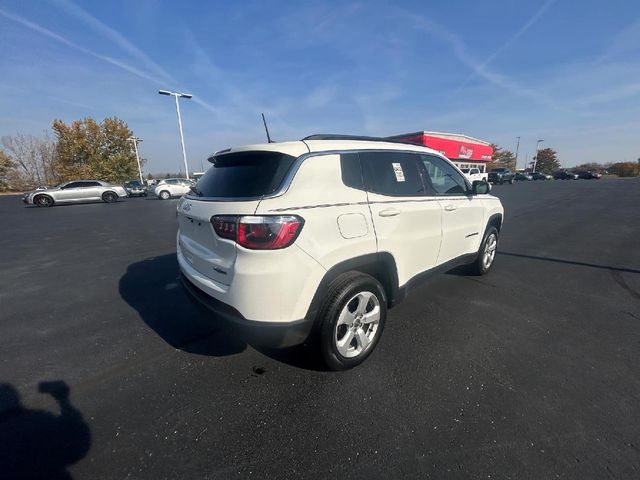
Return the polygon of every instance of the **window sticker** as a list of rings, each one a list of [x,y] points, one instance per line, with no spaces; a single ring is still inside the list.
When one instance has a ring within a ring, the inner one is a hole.
[[[397,182],[405,182],[404,171],[403,173],[402,167],[400,163],[392,163],[393,168],[396,178]]]

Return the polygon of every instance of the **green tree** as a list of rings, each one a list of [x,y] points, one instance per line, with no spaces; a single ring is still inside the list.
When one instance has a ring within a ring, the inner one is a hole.
[[[535,167],[536,171],[544,172],[549,173],[557,170],[561,168],[561,165],[557,157],[557,152],[550,148],[546,148],[538,151],[537,156],[537,160],[535,163]]]
[[[0,151],[0,177],[3,177],[7,175],[9,171],[14,167],[13,163],[7,154],[6,154],[2,151]]]
[[[56,152],[55,167],[56,173],[61,181],[79,178],[93,178],[116,183],[120,183],[137,176],[137,162],[132,144],[129,138],[134,135],[124,121],[115,117],[105,119],[101,124],[90,118],[75,121],[68,125],[60,120],[55,120],[52,127],[58,142]]]
[[[493,152],[492,158],[488,165],[488,169],[490,170],[494,168],[508,168],[515,171],[516,167],[516,161],[515,156],[512,152],[508,150],[502,149],[496,144],[492,144]]]
[[[577,165],[570,170],[575,172],[582,171],[590,171],[597,172],[601,173],[606,170],[605,165],[595,162],[582,163],[584,164]]]
[[[9,188],[10,184],[8,176],[11,171],[14,167],[14,165],[9,156],[2,151],[0,151],[0,191],[3,191]]]
[[[619,162],[615,163],[609,167],[609,172],[613,173],[621,177],[631,177],[640,175],[640,164],[633,162]]]

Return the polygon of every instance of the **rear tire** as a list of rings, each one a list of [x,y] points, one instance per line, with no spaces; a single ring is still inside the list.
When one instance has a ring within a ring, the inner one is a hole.
[[[484,236],[479,248],[477,257],[474,263],[470,264],[469,269],[470,274],[479,276],[484,275],[489,272],[494,263],[496,253],[498,244],[499,236],[498,230],[493,226],[489,226],[485,232]]]
[[[119,197],[116,193],[109,191],[108,192],[104,192],[102,195],[102,200],[106,203],[113,203],[117,201]]]
[[[514,179],[512,179],[514,178],[510,179],[509,184],[513,185],[514,183]]]
[[[329,369],[337,371],[350,369],[364,362],[375,348],[383,331],[387,314],[386,297],[382,285],[373,277],[357,272],[348,272],[337,278],[329,289],[326,299],[319,312],[317,321],[319,322],[317,334],[318,345],[323,361]]]
[[[160,192],[159,193],[158,197],[162,200],[168,200],[171,196],[169,192],[165,190],[164,190]]]
[[[34,205],[38,206],[39,207],[52,207],[54,203],[53,199],[50,196],[46,195],[38,195],[34,197],[33,201]]]

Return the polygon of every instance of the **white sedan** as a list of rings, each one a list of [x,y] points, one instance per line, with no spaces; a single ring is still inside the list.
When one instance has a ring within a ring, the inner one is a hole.
[[[179,197],[189,192],[191,187],[195,186],[195,182],[191,180],[183,178],[168,178],[160,181],[154,189],[155,195],[162,200],[166,200],[172,197]]]

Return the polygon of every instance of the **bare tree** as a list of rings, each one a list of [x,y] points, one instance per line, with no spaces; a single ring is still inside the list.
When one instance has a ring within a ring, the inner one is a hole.
[[[56,180],[54,173],[54,164],[56,148],[56,143],[46,131],[41,138],[30,135],[18,134],[14,136],[3,136],[0,140],[0,147],[2,151],[10,160],[14,167],[6,174],[11,184],[17,187],[31,187],[44,184],[50,184]]]

